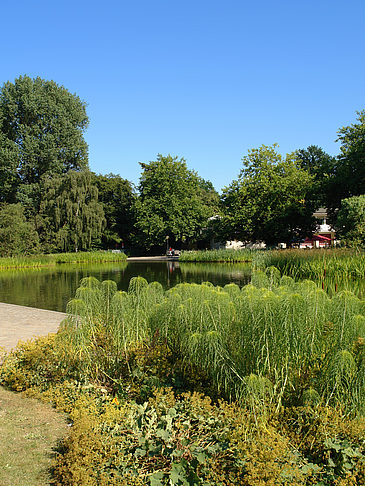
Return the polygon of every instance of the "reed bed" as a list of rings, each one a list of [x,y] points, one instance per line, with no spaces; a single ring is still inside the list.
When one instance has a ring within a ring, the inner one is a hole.
[[[221,396],[239,400],[256,409],[280,409],[281,405],[321,404],[341,407],[346,413],[365,414],[365,302],[348,291],[340,292],[331,298],[312,281],[296,282],[288,276],[281,277],[277,268],[253,272],[252,283],[240,289],[236,284],[229,284],[223,288],[214,286],[208,282],[201,284],[180,284],[165,292],[158,282],[149,283],[141,277],[135,277],[130,282],[128,292],[119,292],[112,281],[100,282],[93,278],[83,279],[74,299],[68,305],[68,317],[58,338],[79,358],[84,374],[101,373],[114,379],[118,378],[119,360],[128,353],[128,348],[138,343],[150,345],[158,340],[167,345],[174,358],[186,363],[187,368],[200,370]]]
[[[123,253],[116,254],[111,252],[101,251],[96,252],[87,252],[67,253],[43,255],[8,257],[0,258],[0,269],[21,268],[34,268],[48,266],[52,266],[63,263],[89,263],[106,262],[125,261],[128,257]]]
[[[179,256],[179,261],[184,262],[250,262],[253,260],[253,256],[258,250],[243,249],[239,250],[222,249],[217,250],[211,250],[189,251],[183,251],[180,257]]]
[[[328,250],[285,250],[262,252],[253,262],[255,268],[263,268],[273,266],[279,269],[281,273],[296,278],[322,279],[327,277],[336,278],[340,281],[345,279],[352,278],[365,277],[365,252],[342,249],[330,249]]]

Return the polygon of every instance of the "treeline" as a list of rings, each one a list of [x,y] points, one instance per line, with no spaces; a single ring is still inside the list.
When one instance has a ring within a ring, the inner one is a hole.
[[[329,156],[320,147],[312,146],[282,157],[275,146],[252,149],[243,159],[243,168],[238,177],[219,195],[210,182],[203,179],[193,170],[189,170],[183,157],[158,155],[155,161],[141,164],[141,178],[137,188],[129,181],[116,174],[95,174],[89,170],[87,145],[83,136],[89,122],[85,103],[75,94],[51,81],[24,76],[2,86],[0,93],[0,256],[33,253],[48,253],[96,249],[122,248],[153,252],[169,246],[188,248],[209,246],[209,240],[239,239],[245,241],[264,241],[270,245],[281,241],[291,243],[309,235],[315,226],[313,211],[322,206],[327,207],[340,235],[352,244],[363,244],[365,237],[365,111],[358,113],[357,123],[339,130],[340,154],[336,157]]]

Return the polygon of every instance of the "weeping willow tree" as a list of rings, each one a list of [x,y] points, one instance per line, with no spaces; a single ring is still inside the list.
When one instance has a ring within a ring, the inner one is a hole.
[[[99,240],[105,221],[102,205],[98,201],[98,190],[92,183],[92,177],[90,171],[70,171],[66,174],[50,178],[45,177],[42,182],[42,198],[38,223],[38,227],[43,247],[47,251],[70,251],[89,250]]]

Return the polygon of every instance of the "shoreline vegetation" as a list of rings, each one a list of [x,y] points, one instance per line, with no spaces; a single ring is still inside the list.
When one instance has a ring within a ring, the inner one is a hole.
[[[131,278],[127,292],[118,291],[115,281],[101,281],[93,277],[84,278],[67,308],[68,316],[57,334],[21,344],[5,358],[0,370],[0,384],[52,403],[59,409],[69,414],[73,425],[54,466],[55,483],[67,486],[129,485],[137,486],[194,485],[255,486],[259,484],[305,486],[319,484],[324,486],[364,484],[365,477],[365,302],[346,290],[331,297],[312,281],[297,282],[272,266],[264,270],[254,271],[251,283],[241,288],[233,283],[221,288],[208,282],[201,284],[182,283],[166,291],[158,282],[149,283],[142,277]]]
[[[253,261],[255,253],[260,250],[239,249],[235,250],[227,249],[220,249],[216,250],[203,250],[183,251],[179,258],[179,262],[205,262],[210,263],[217,262],[237,262],[248,263]]]
[[[84,252],[66,253],[26,256],[4,257],[0,258],[0,270],[21,268],[48,267],[66,263],[82,263],[123,262],[127,260],[127,256],[123,253],[116,253],[105,251],[96,251],[94,252]]]

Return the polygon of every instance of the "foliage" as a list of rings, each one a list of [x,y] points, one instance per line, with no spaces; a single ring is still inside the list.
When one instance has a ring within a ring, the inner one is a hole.
[[[69,319],[57,335],[22,344],[6,357],[0,369],[0,381],[15,389],[27,391],[28,396],[37,396],[70,413],[73,425],[54,470],[55,484],[80,485],[226,485],[256,486],[260,485],[361,484],[365,477],[364,418],[359,416],[350,419],[346,416],[351,410],[363,413],[364,333],[363,303],[348,293],[330,299],[311,282],[296,283],[288,277],[282,278],[274,268],[255,274],[254,283],[242,289],[232,284],[220,290],[208,283],[201,285],[182,284],[166,292],[156,283],[149,284],[139,276],[131,281],[128,293],[117,292],[113,283],[89,278],[83,280],[76,299],[69,304]],[[177,383],[175,366],[186,369],[192,386],[199,387],[199,379],[216,383],[221,392],[227,390],[224,379],[230,387],[243,376],[243,392],[236,403],[212,402],[208,397],[195,393],[177,394],[162,388],[168,378],[176,390]],[[302,407],[291,406],[302,401],[308,405]],[[275,407],[278,398],[283,406]]]
[[[336,189],[334,182],[334,170],[337,164],[336,158],[326,153],[318,146],[311,145],[305,149],[300,149],[295,152],[298,161],[301,167],[314,177],[314,180],[309,195],[310,200],[315,204],[315,208],[332,206],[332,201],[335,195]]]
[[[207,225],[209,217],[213,216],[218,200],[215,192],[211,184],[203,180],[193,171],[188,170],[185,160],[177,157],[158,155],[156,161],[141,164],[143,171],[140,181],[139,190],[140,194],[135,203],[136,227],[141,233],[141,244],[147,248],[155,245],[164,246],[167,235],[170,239],[170,245],[187,240],[197,240],[202,229]]]
[[[339,208],[341,200],[353,196],[357,196],[365,193],[365,170],[363,161],[365,156],[365,110],[357,112],[357,123],[352,124],[341,128],[338,132],[338,141],[341,142],[340,153],[335,173],[336,191],[336,198],[333,204],[333,209]]]
[[[210,390],[213,385],[218,394],[243,400],[251,407],[270,413],[271,407],[278,407],[282,404],[300,404],[307,390],[314,388],[322,403],[336,404],[349,411],[364,413],[365,374],[364,349],[365,330],[364,304],[350,292],[339,293],[331,299],[312,282],[296,282],[287,277],[281,278],[277,269],[270,268],[263,272],[256,272],[252,278],[252,284],[241,289],[233,284],[217,289],[211,284],[180,284],[165,293],[158,283],[149,284],[141,277],[132,278],[128,292],[117,292],[115,283],[107,281],[100,283],[94,278],[83,280],[74,300],[70,302],[68,309],[70,315],[59,338],[62,343],[66,342],[72,358],[79,357],[82,375],[99,379],[102,374],[116,381],[126,367],[126,358],[132,342],[151,343],[157,339],[171,350],[173,363],[178,361],[199,372]]]
[[[361,252],[343,249],[333,249],[331,250],[313,250],[309,251],[297,250],[286,250],[263,252],[257,254],[254,263],[255,267],[262,269],[271,266],[277,267],[281,273],[298,279],[307,278],[317,281],[321,281],[324,277],[335,277],[337,282],[354,277],[365,277],[365,255]],[[351,280],[350,285],[354,284]]]
[[[94,252],[88,252],[66,253],[53,254],[29,256],[5,257],[0,259],[0,269],[41,267],[52,266],[63,263],[79,263],[112,262],[126,261],[127,257],[124,253],[116,253],[101,251],[96,251]]]
[[[344,238],[347,243],[352,246],[358,246],[365,247],[365,195],[361,195],[341,200],[341,207],[337,215],[336,228],[341,239]]]
[[[227,485],[290,484],[295,485],[318,484],[329,485],[342,478],[360,484],[364,476],[364,420],[360,418],[349,420],[330,408],[286,408],[264,422],[239,403],[229,405],[224,400],[215,405],[208,397],[195,393],[177,395],[168,390],[156,390],[148,400],[139,404],[110,395],[106,390],[92,384],[66,379],[72,372],[71,366],[66,373],[56,360],[62,358],[57,341],[51,337],[23,345],[6,360],[2,378],[15,388],[21,379],[21,389],[28,385],[27,395],[50,401],[60,409],[68,412],[73,424],[54,469],[54,484],[77,485],[89,484],[164,485],[222,484]]]
[[[231,238],[240,239],[244,241],[264,241],[269,244],[284,242],[289,243],[307,234],[313,227],[314,221],[312,215],[314,208],[313,203],[306,198],[312,186],[313,178],[307,171],[301,168],[295,154],[288,154],[285,159],[276,151],[276,145],[269,147],[264,145],[257,149],[252,149],[243,159],[244,166],[237,180],[233,181],[230,186],[223,191],[222,200],[224,215],[222,223],[227,235]]]
[[[188,251],[183,251],[179,259],[180,262],[251,262],[253,258],[254,250],[222,250]]]
[[[17,154],[13,142],[8,139],[0,130],[0,185],[1,189],[0,196],[0,202],[12,203],[16,203],[16,196],[18,180],[17,170],[18,160]],[[1,115],[0,117],[0,127],[1,125]]]
[[[55,336],[51,334],[47,336],[38,338],[34,341],[21,342],[14,351],[5,356],[0,369],[0,384],[4,384],[10,388],[17,391],[23,391],[29,388],[36,387],[42,391],[48,389],[50,383],[55,384],[62,382],[66,379],[72,378],[75,370],[75,363],[65,359],[64,348],[55,345]]]
[[[93,174],[93,181],[98,189],[98,199],[103,205],[106,222],[106,226],[102,235],[102,244],[108,248],[120,247],[123,243],[125,247],[130,246],[131,237],[134,235],[134,224],[132,208],[135,197],[132,185],[128,180],[122,178],[118,175],[112,174],[105,175],[97,174]]]
[[[43,247],[51,251],[67,251],[90,250],[95,242],[100,238],[105,221],[102,205],[98,201],[98,194],[96,186],[92,184],[92,177],[89,171],[78,172],[70,171],[62,176],[42,178],[42,201],[40,205],[40,215],[42,219],[39,230],[41,235]]]
[[[21,76],[12,83],[7,81],[0,90],[0,115],[1,151],[5,150],[8,155],[6,159],[8,174],[7,183],[11,185],[15,179],[17,183],[30,184],[39,182],[42,174],[62,174],[72,169],[79,170],[87,167],[87,145],[83,138],[83,133],[88,124],[88,119],[85,109],[85,103],[80,100],[78,96],[70,93],[63,87],[52,81],[47,81],[38,77],[33,79],[27,76]],[[15,157],[18,162],[15,167]]]
[[[0,208],[0,257],[11,257],[19,255],[29,255],[37,252],[39,243],[38,235],[32,223],[28,222],[27,221],[24,215],[24,210],[20,204],[3,204]]]

